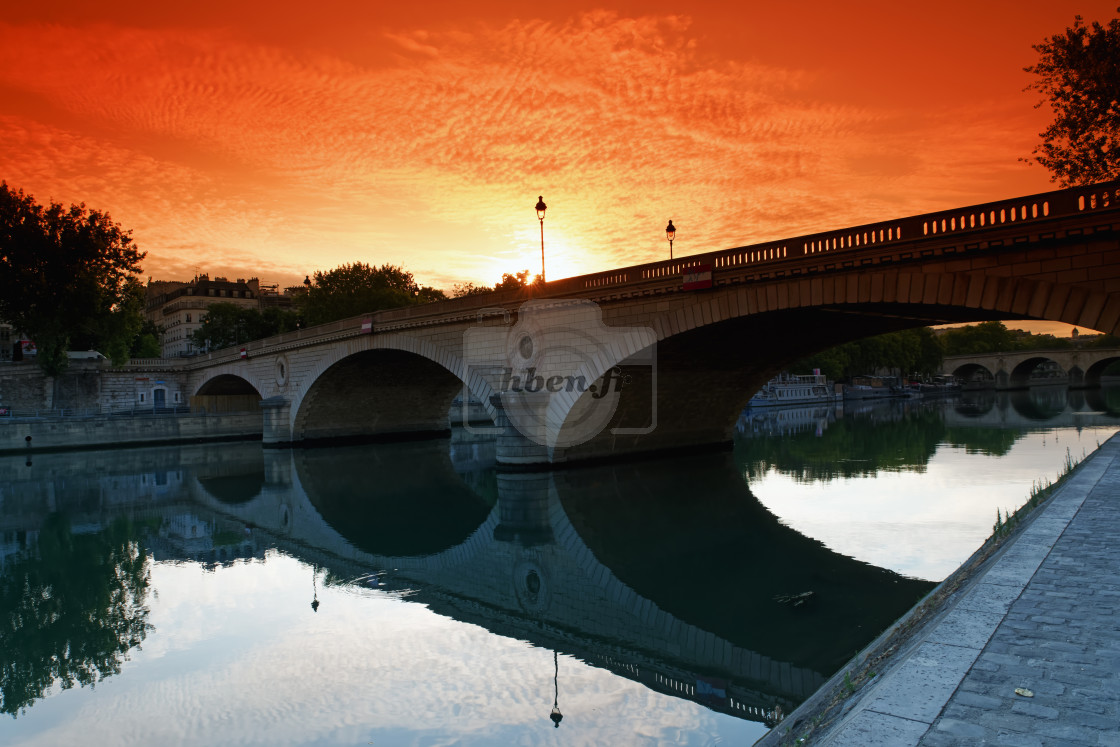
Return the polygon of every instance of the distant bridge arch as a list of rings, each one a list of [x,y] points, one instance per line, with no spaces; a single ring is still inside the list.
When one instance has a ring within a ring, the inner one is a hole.
[[[1100,386],[1103,372],[1120,359],[1120,350],[1105,348],[1082,348],[1075,347],[1049,350],[1002,352],[986,354],[947,356],[943,359],[942,372],[953,375],[966,381],[972,380],[980,369],[988,373],[983,378],[992,380],[996,389],[1021,389],[1030,385],[1032,373],[1041,362],[1052,361],[1068,375],[1068,384],[1075,388]]]

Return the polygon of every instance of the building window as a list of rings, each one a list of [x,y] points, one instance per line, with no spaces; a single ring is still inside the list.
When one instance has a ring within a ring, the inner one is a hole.
[[[192,322],[192,316],[189,312],[188,314],[187,312],[185,321],[188,323]]]

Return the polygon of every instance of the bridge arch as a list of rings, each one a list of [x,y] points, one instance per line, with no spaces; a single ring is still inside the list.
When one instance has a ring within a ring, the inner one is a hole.
[[[296,392],[291,405],[291,440],[296,443],[338,438],[419,437],[445,433],[449,430],[448,415],[453,399],[464,392],[463,363],[458,356],[429,342],[401,335],[382,337],[362,337],[318,360],[315,367],[304,379],[308,384]],[[491,391],[486,381],[473,377],[467,390],[492,413],[489,397]]]
[[[836,345],[884,333],[935,324],[1029,318],[1081,324],[1092,308],[1099,314],[1107,300],[1104,294],[1078,292],[1036,279],[991,276],[978,272],[921,273],[887,268],[847,276],[794,278],[764,285],[727,285],[691,295],[680,294],[651,313],[635,314],[634,308],[604,304],[604,320],[619,326],[645,319],[656,335],[656,426],[648,432],[621,436],[607,428],[596,437],[551,454],[551,461],[572,461],[605,455],[729,442],[737,416],[761,384],[795,361]],[[1039,357],[1016,374],[1024,379],[1043,358]],[[642,403],[631,401],[618,409],[631,412]]]
[[[1120,356],[1103,358],[1093,363],[1086,369],[1084,376],[1085,383],[1091,387],[1098,387],[1101,383],[1101,378],[1105,371],[1115,364],[1120,363]]]
[[[994,386],[994,376],[993,372],[983,365],[978,363],[968,363],[955,368],[949,373],[967,386],[968,385],[987,385]]]
[[[1014,389],[1024,389],[1028,387],[1032,378],[1032,374],[1041,366],[1049,362],[1056,366],[1065,376],[1066,372],[1051,357],[1044,355],[1035,355],[1027,357],[1016,364],[1008,374],[1008,387]]]
[[[216,370],[213,375],[202,383],[191,398],[190,402],[192,411],[204,411],[209,413],[228,412],[259,412],[259,405],[262,398],[260,386],[240,372],[234,373]]]

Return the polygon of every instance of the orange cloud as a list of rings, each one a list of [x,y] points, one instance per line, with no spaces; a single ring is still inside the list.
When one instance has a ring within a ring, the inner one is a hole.
[[[532,207],[541,193],[550,207],[544,230],[550,278],[661,258],[668,253],[662,227],[671,216],[680,229],[675,251],[686,254],[1046,189],[1045,174],[1016,162],[1033,147],[1040,115],[1019,90],[1004,91],[979,108],[974,101],[859,101],[819,95],[834,79],[827,68],[794,59],[722,54],[689,17],[664,13],[633,17],[609,10],[548,19],[503,18],[434,27],[388,26],[370,30],[367,41],[378,53],[363,61],[352,35],[335,53],[328,44],[286,45],[221,26],[0,24],[0,87],[14,104],[0,120],[0,166],[5,179],[45,200],[86,201],[133,229],[156,278],[243,264],[222,273],[294,282],[307,273],[353,261],[401,263],[426,283],[495,282],[503,271],[539,270],[539,229]]]

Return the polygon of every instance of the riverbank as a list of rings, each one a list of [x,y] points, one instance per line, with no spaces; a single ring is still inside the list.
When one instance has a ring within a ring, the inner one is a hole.
[[[1065,744],[1120,744],[1120,631],[1114,622],[1120,595],[1112,552],[1120,540],[1120,438],[1117,434],[1096,450],[1051,490],[1046,500],[1002,540],[989,542],[908,613],[841,669],[827,684],[756,743],[756,747],[793,745],[928,746],[978,743],[1026,745]]]
[[[239,413],[141,414],[125,416],[105,416],[101,415],[30,418],[0,418],[0,454],[146,445],[261,438],[262,419],[259,413]]]

